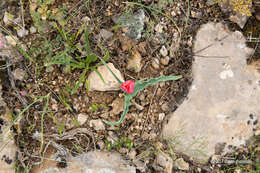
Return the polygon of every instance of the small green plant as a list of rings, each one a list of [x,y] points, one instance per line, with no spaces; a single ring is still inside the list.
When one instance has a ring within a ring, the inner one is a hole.
[[[97,69],[98,66],[102,64],[101,62],[97,63],[97,61],[99,57],[93,53],[90,52],[89,35],[88,31],[89,30],[85,29],[84,36],[86,44],[85,47],[86,55],[85,57],[81,57],[76,51],[77,49],[80,53],[82,51],[81,50],[75,46],[75,41],[81,31],[81,28],[76,35],[73,34],[70,38],[67,34],[64,29],[65,28],[61,28],[57,27],[62,37],[65,44],[65,50],[60,52],[56,54],[48,64],[49,65],[57,64],[61,65],[65,65],[72,68],[72,70],[75,69],[83,69],[80,79],[76,82],[75,87],[71,90],[71,94],[74,94],[77,90],[79,88],[80,84],[86,81],[86,75],[89,70],[94,71],[98,74],[102,81],[104,82],[103,78]],[[109,59],[109,55],[107,51],[106,53],[107,54],[103,57],[105,61]],[[75,55],[75,57],[72,56]]]
[[[110,122],[105,120],[103,120],[106,124],[113,125],[117,125],[121,123],[124,119],[129,109],[129,107],[131,104],[131,99],[137,95],[137,94],[148,86],[156,84],[160,82],[162,82],[172,80],[177,80],[183,77],[181,76],[165,76],[163,75],[157,78],[152,78],[148,80],[145,81],[143,80],[136,81],[134,84],[134,82],[130,80],[125,82],[120,81],[120,80],[112,71],[103,59],[99,57],[102,63],[105,65],[115,78],[120,85],[121,83],[121,89],[125,92],[124,97],[124,109],[123,113],[118,121],[114,122]]]
[[[122,148],[126,148],[130,150],[133,148],[133,141],[131,139],[127,138],[123,138],[125,137],[122,138],[117,140],[113,143],[107,140],[107,139],[104,141],[106,145],[108,151],[112,149],[113,148],[118,149],[116,150],[120,150]]]
[[[104,109],[109,109],[107,108],[109,107],[104,104],[98,104],[95,103],[91,104],[91,111],[96,111],[101,109],[106,110]]]

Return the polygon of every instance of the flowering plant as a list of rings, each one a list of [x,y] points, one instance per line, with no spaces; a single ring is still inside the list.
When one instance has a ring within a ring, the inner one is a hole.
[[[131,99],[137,95],[137,93],[141,91],[145,88],[150,85],[153,85],[157,83],[172,80],[177,80],[181,78],[183,76],[175,76],[171,75],[169,76],[165,76],[163,75],[157,78],[149,78],[151,79],[144,81],[145,80],[141,80],[134,82],[131,80],[125,81],[127,82],[122,82],[112,71],[103,59],[99,57],[99,58],[101,61],[112,74],[118,82],[119,83],[121,84],[121,89],[125,92],[124,97],[124,109],[123,113],[118,121],[114,122],[103,120],[106,124],[113,125],[117,125],[121,123],[124,119],[129,109],[129,107],[131,104]]]

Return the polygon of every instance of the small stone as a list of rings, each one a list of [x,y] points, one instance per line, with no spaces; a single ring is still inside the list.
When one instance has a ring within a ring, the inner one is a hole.
[[[16,40],[18,40],[16,36],[11,37],[10,35],[5,36],[7,43],[10,44],[11,46],[16,46]],[[13,38],[15,38],[13,39]],[[16,39],[14,40],[14,39]]]
[[[129,158],[133,160],[137,159],[136,158],[136,155],[137,153],[135,149],[132,149],[128,154]]]
[[[88,118],[87,114],[84,113],[80,113],[77,118],[77,122],[78,121],[80,125],[83,125],[87,120],[87,116]]]
[[[165,115],[165,113],[160,113],[159,116],[159,121],[162,121],[164,119]]]
[[[254,132],[255,137],[256,136],[260,135],[260,130],[258,130]]]
[[[28,30],[23,29],[19,29],[17,32],[17,35],[20,37],[24,37],[24,36],[28,35],[29,31],[28,33]]]
[[[145,95],[142,93],[139,97],[139,98],[141,101],[145,100]]]
[[[52,110],[57,111],[58,111],[58,104],[53,104],[51,105],[52,109]]]
[[[175,160],[174,164],[175,166],[176,167],[181,170],[188,171],[189,169],[189,164],[186,162],[185,162],[183,158],[178,158],[180,159]]]
[[[103,150],[105,148],[105,144],[102,140],[98,140],[100,141],[97,141],[97,144],[100,150]]]
[[[171,14],[174,18],[176,15],[177,15],[175,11],[172,11]]]
[[[134,102],[134,104],[138,110],[143,110],[145,108],[143,106],[138,104],[139,103]]]
[[[191,11],[191,17],[194,18],[199,18],[201,15],[201,13],[199,12]]]
[[[88,23],[91,19],[87,16],[84,17],[80,20],[85,23]]]
[[[172,173],[172,170],[173,164],[172,160],[170,156],[162,152],[159,152],[156,158],[156,160],[157,164],[158,164],[162,167],[163,167],[166,172],[168,173]]]
[[[107,91],[120,90],[120,86],[121,86],[112,74],[107,68],[104,64],[103,66],[99,66],[98,69],[97,69],[103,78],[105,82],[106,83],[104,83],[96,72],[91,72],[88,78],[89,84],[89,90],[92,91],[96,90],[97,91]],[[123,82],[124,82],[124,79],[122,75],[119,70],[116,69],[112,63],[109,63],[107,64],[116,76]]]
[[[155,57],[152,61],[152,67],[157,70],[161,67],[159,66],[160,64],[159,60],[156,58]]]
[[[12,72],[12,73],[14,77],[15,80],[18,80],[23,81],[26,73],[25,72],[25,71],[19,68],[18,68],[16,69]]]
[[[103,120],[98,119],[96,120],[90,120],[90,127],[92,127],[97,131],[101,130],[105,130],[105,126],[102,121]]]
[[[168,110],[169,108],[168,103],[164,103],[161,107],[161,108],[164,112]]]
[[[112,110],[110,112],[111,115],[116,115],[122,112],[123,112],[124,108],[124,98],[117,98],[112,102],[111,107],[112,105]]]
[[[140,9],[132,15],[131,16],[127,15],[124,15],[124,14],[119,17],[114,17],[113,19],[115,23],[120,25],[126,33],[127,34],[125,35],[134,40],[136,40],[140,39],[142,35],[141,35],[144,28],[145,18],[145,13],[143,9]]]
[[[147,52],[146,47],[147,43],[145,41],[140,43],[139,43],[137,47],[138,47],[138,51],[143,55],[147,55]]]
[[[7,26],[11,24],[11,20],[10,19],[12,18],[9,18],[13,15],[11,15],[7,12],[4,13],[3,21],[6,26]]]
[[[101,29],[99,35],[98,33],[97,39],[100,40],[101,38],[105,40],[106,40],[112,37],[113,35],[113,33],[107,30],[103,29]]]
[[[162,33],[163,31],[163,26],[161,24],[157,24],[155,27],[155,31],[159,33]]]
[[[133,70],[131,69],[135,70],[136,73],[140,72],[142,68],[142,64],[141,62],[142,58],[139,52],[138,50],[137,52],[136,48],[133,52],[132,57],[131,55],[131,59],[128,60],[127,69],[129,70]]]
[[[33,34],[37,32],[37,29],[36,28],[32,26],[31,28],[30,26],[30,33]]]
[[[168,55],[168,51],[165,46],[162,46],[160,50],[161,55],[164,57],[166,57]]]
[[[160,58],[160,63],[166,66],[167,65],[169,64],[169,60],[170,60],[169,56],[167,56],[163,58]]]

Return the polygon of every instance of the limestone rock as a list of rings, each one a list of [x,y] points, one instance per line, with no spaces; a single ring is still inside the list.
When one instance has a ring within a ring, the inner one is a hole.
[[[105,91],[120,90],[120,85],[111,73],[106,67],[104,64],[103,66],[99,66],[97,70],[99,71],[103,78],[105,82],[105,85],[104,83],[101,79],[96,72],[91,72],[88,78],[89,84],[89,90],[92,91],[96,90],[97,91]],[[112,63],[109,63],[107,64],[110,68],[121,81],[124,82],[124,79],[122,75],[119,70],[116,69]]]
[[[225,154],[233,148],[227,146],[234,146],[238,147],[245,144],[248,139],[253,135],[253,128],[258,124],[251,123],[247,123],[250,119],[259,122],[260,106],[260,87],[259,83],[260,79],[260,75],[259,71],[260,65],[256,68],[256,64],[247,65],[247,59],[253,50],[246,46],[246,40],[240,32],[230,32],[226,26],[220,23],[209,23],[202,25],[197,34],[193,52],[195,55],[192,70],[194,79],[187,98],[170,117],[168,124],[164,124],[162,136],[167,139],[172,138],[176,143],[175,147],[177,151],[182,152],[192,157],[197,161],[203,163],[207,162],[210,156],[216,153],[221,154]]]
[[[162,46],[160,50],[161,55],[164,57],[166,57],[168,55],[168,51],[165,46]]]
[[[14,79],[18,80],[23,81],[26,73],[25,72],[23,69],[18,68],[16,69],[12,72],[12,73],[14,77]]]
[[[164,168],[164,170],[168,173],[172,173],[173,164],[172,160],[170,156],[164,153],[160,152],[159,152],[156,158],[156,160],[157,164]]]
[[[120,113],[121,112],[123,112],[124,106],[124,98],[118,98],[120,97],[117,98],[113,101],[111,105],[112,109],[110,112],[111,115],[116,115]]]
[[[82,125],[87,121],[88,115],[84,113],[80,113],[77,118],[77,122],[78,121],[80,125]]]
[[[131,55],[131,59],[128,60],[127,69],[131,70],[132,69],[137,73],[141,71],[142,67],[142,62],[141,64],[142,57],[139,52],[139,51],[135,49],[133,52],[132,57]]]
[[[145,16],[144,10],[143,9],[139,9],[137,12],[132,15],[123,15],[117,18],[113,18],[114,22],[121,25],[122,28],[123,26],[123,31],[125,31],[127,36],[132,39],[135,40],[137,40],[141,38],[141,34],[144,28]]]
[[[98,131],[101,130],[105,130],[105,126],[103,122],[101,121],[103,120],[98,119],[96,120],[90,120],[90,127],[92,127],[96,130]]]
[[[1,150],[0,157],[0,163],[1,167],[0,168],[0,172],[9,173],[15,173],[15,161],[17,148],[15,144],[15,139],[14,141],[13,135],[11,130],[8,130],[10,125],[12,124],[12,115],[10,111],[6,106],[4,102],[3,103],[1,97],[0,99],[0,152]]]
[[[252,14],[251,13],[252,1],[250,0],[243,0],[229,1],[230,0],[226,1],[219,2],[219,5],[222,11],[225,12],[229,13],[231,14],[229,18],[232,22],[236,23],[240,26],[239,27],[243,29],[247,21]]]
[[[189,164],[186,162],[185,162],[183,158],[180,158],[174,161],[174,166],[181,170],[183,170],[188,171],[189,169]]]
[[[80,155],[76,157],[71,157],[67,159],[67,167],[65,168],[59,168],[54,164],[49,164],[49,166],[45,164],[43,168],[37,169],[37,173],[48,173],[52,172],[57,173],[78,173],[82,172],[87,173],[136,173],[136,168],[132,166],[131,166],[122,158],[120,154],[116,153],[104,152],[94,151],[90,151],[92,152],[85,153]]]

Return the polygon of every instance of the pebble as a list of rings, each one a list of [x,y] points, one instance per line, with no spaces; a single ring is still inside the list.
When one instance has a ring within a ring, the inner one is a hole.
[[[23,81],[26,73],[25,72],[25,71],[19,68],[18,68],[16,69],[12,72],[12,73],[14,77],[15,80],[18,80]]]
[[[128,154],[129,158],[133,160],[135,160],[136,156],[137,153],[135,149],[132,149]]]
[[[8,17],[9,13],[7,12],[4,13],[3,21],[6,26],[10,25],[11,23],[12,22],[8,19],[11,19]]]
[[[58,104],[53,104],[51,105],[52,109],[52,110],[57,111],[58,111]]]
[[[77,118],[77,122],[78,121],[80,125],[83,125],[87,120],[87,116],[88,118],[87,114],[84,113],[80,113]]]
[[[254,132],[255,137],[256,136],[260,135],[260,130],[258,130]]]
[[[157,164],[164,168],[165,172],[169,173],[173,173],[172,172],[173,163],[172,160],[170,156],[162,152],[159,152],[156,158],[156,160]]]
[[[163,26],[161,24],[157,24],[155,27],[155,31],[159,33],[162,33],[163,31]]]
[[[162,104],[161,108],[164,112],[168,110],[169,108],[168,103],[163,103],[165,104]]]
[[[177,15],[175,11],[172,11],[171,14],[174,18],[176,15]]]
[[[23,29],[19,29],[17,32],[17,35],[20,37],[24,37],[24,36],[28,35],[29,31],[28,33],[28,30]]]
[[[186,162],[185,162],[183,158],[178,158],[180,159],[175,160],[174,164],[177,168],[181,170],[188,171],[189,169],[189,164]]]
[[[159,116],[159,121],[162,121],[164,119],[165,115],[165,113],[160,113]]]
[[[155,57],[152,61],[152,67],[155,69],[159,69],[160,67],[160,65],[159,67],[160,63],[158,59],[156,58]]]
[[[102,140],[98,140],[100,141],[97,141],[97,144],[100,150],[103,150],[105,148],[105,144]]]
[[[167,65],[169,64],[169,60],[170,60],[169,56],[167,56],[163,58],[160,58],[160,63],[166,66]]]
[[[105,130],[105,126],[103,122],[101,121],[103,120],[98,119],[96,120],[90,120],[90,127],[92,127],[97,131],[101,130]]]
[[[10,44],[11,46],[16,46],[16,41],[15,40],[18,40],[16,36],[11,37],[10,35],[5,36],[6,39],[8,44]],[[15,38],[13,39],[13,38]],[[16,39],[14,40],[14,39]]]
[[[168,55],[168,51],[165,46],[162,46],[160,50],[161,55],[164,57],[166,57]]]
[[[37,32],[35,31],[37,31],[35,27],[31,26],[33,27],[30,27],[30,33],[33,34]]]

